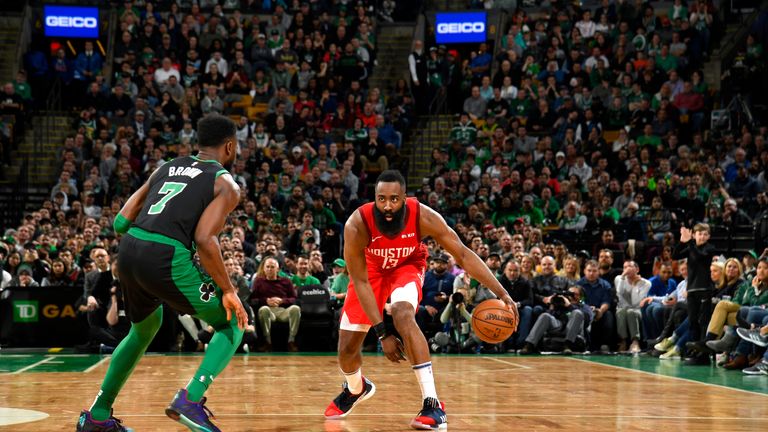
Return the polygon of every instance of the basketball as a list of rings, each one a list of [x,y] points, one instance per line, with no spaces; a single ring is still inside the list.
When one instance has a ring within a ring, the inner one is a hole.
[[[507,339],[516,331],[518,324],[518,314],[509,310],[503,301],[496,299],[490,299],[482,302],[473,310],[471,324],[472,328],[477,336],[484,342],[495,344],[503,342]]]

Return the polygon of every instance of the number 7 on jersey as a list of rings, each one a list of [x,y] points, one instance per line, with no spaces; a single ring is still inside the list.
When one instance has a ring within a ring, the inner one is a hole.
[[[170,182],[165,182],[161,187],[158,193],[165,195],[161,200],[149,207],[147,214],[154,215],[162,213],[169,201],[185,189],[187,185],[186,183]]]

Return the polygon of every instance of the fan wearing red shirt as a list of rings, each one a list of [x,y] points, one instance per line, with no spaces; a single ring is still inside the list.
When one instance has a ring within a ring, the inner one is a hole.
[[[391,361],[397,363],[407,357],[419,383],[423,399],[422,411],[411,421],[411,428],[433,430],[448,427],[444,405],[437,398],[428,346],[423,334],[416,324],[415,315],[419,304],[426,265],[427,249],[421,242],[422,237],[430,236],[455,258],[456,262],[483,285],[488,287],[516,313],[514,302],[480,258],[463,244],[456,233],[446,223],[442,216],[413,198],[406,198],[405,179],[399,171],[385,169],[378,178],[375,189],[375,202],[366,204],[357,209],[344,226],[344,257],[350,277],[350,282],[341,318],[338,351],[339,366],[345,377],[342,392],[330,403],[325,412],[326,419],[342,419],[359,403],[375,394],[375,385],[362,375],[361,347],[369,329],[373,327],[381,343],[384,354]],[[382,312],[388,298],[395,327],[402,338],[402,342],[388,332],[382,320]]]

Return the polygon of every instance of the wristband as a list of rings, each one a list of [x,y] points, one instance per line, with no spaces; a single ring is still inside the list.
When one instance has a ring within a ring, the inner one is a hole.
[[[373,328],[379,340],[382,340],[388,336],[389,336],[385,325],[383,321],[373,326]]]
[[[119,213],[115,218],[113,222],[113,226],[115,233],[122,234],[128,231],[132,222]]]

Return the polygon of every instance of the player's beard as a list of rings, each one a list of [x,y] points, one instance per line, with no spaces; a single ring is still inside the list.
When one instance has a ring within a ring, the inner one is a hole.
[[[399,210],[392,212],[382,212],[378,207],[374,205],[374,218],[377,229],[383,234],[389,237],[391,237],[401,232],[405,225],[405,213],[406,207],[404,204]],[[389,222],[385,217],[385,216],[391,214],[393,219]]]
[[[231,173],[235,163],[236,159],[234,158],[230,161],[226,162],[223,164],[222,165],[227,171]]]

